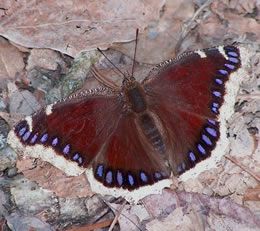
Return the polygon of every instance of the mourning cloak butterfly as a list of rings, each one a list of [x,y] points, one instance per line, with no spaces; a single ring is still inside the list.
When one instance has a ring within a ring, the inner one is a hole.
[[[239,87],[241,63],[244,50],[234,46],[221,46],[213,48],[186,53],[175,59],[169,60],[158,65],[142,83],[137,82],[133,76],[126,76],[123,81],[120,90],[109,91],[97,89],[93,92],[88,92],[75,95],[65,100],[46,107],[31,117],[27,117],[16,125],[9,135],[9,142],[14,149],[22,149],[23,153],[35,157],[39,157],[59,168],[69,175],[79,175],[85,171],[91,186],[92,190],[98,193],[124,197],[128,200],[137,200],[149,194],[160,192],[163,188],[171,185],[170,175],[180,176],[184,180],[214,166],[224,153],[228,143],[226,135],[226,120],[232,115],[235,97]]]

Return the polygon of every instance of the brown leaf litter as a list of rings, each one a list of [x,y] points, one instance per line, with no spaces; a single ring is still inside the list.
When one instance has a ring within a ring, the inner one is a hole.
[[[136,76],[146,76],[146,64],[156,64],[163,60],[175,57],[178,52],[228,43],[235,41],[252,44],[253,50],[256,54],[260,33],[257,11],[260,2],[236,0],[205,1],[204,5],[199,5],[198,1],[135,1],[120,3],[116,1],[92,1],[88,2],[76,1],[73,5],[69,0],[61,4],[59,1],[9,1],[3,0],[0,7],[0,34],[6,39],[0,38],[0,79],[22,82],[27,86],[21,89],[10,82],[4,96],[9,106],[5,113],[10,112],[12,120],[15,114],[30,114],[46,102],[45,95],[56,97],[53,87],[65,76],[67,83],[76,76],[81,80],[87,79],[86,87],[97,86],[88,72],[91,62],[78,62],[71,69],[66,54],[81,60],[80,52],[98,47],[104,48],[112,47],[128,56],[112,50],[106,52],[116,65],[127,69],[131,68],[131,58],[133,54],[133,42],[136,28],[140,28],[140,36],[138,46],[137,61],[141,62],[137,67]],[[259,128],[259,91],[256,77],[260,74],[259,56],[254,55],[250,76],[242,85],[236,113],[231,119],[229,129],[231,144],[230,151],[219,167],[203,173],[196,179],[183,183],[176,181],[173,186],[174,191],[164,190],[163,195],[151,195],[136,205],[127,205],[118,213],[121,203],[107,202],[111,209],[107,208],[99,197],[93,196],[86,184],[86,179],[80,176],[75,178],[67,177],[59,170],[50,165],[39,160],[21,159],[17,161],[18,171],[24,173],[10,179],[0,177],[1,185],[7,185],[11,192],[4,194],[10,196],[15,204],[14,210],[5,219],[0,221],[0,225],[20,230],[25,227],[33,229],[46,228],[44,230],[72,228],[71,230],[90,230],[110,226],[113,221],[112,211],[118,215],[118,223],[121,230],[203,230],[207,229],[218,230],[255,230],[260,226],[257,214],[260,208],[259,193]],[[114,79],[116,75],[100,56],[89,55],[100,61],[95,64],[103,74]],[[6,38],[19,45],[12,45]],[[9,206],[7,199],[2,203]],[[17,214],[17,208],[23,215]],[[1,81],[0,86],[5,84]]]

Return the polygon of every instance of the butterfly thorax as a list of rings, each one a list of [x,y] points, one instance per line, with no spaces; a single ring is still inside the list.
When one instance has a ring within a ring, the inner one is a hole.
[[[123,91],[126,98],[126,102],[131,110],[136,113],[140,113],[144,112],[147,108],[147,103],[145,97],[145,93],[143,87],[137,81],[133,80],[129,80],[123,84]]]

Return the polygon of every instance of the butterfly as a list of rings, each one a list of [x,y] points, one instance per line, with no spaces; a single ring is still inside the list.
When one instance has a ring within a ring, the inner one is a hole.
[[[140,83],[132,75],[125,75],[120,89],[111,89],[105,87],[73,95],[64,100],[47,106],[32,116],[27,116],[24,120],[20,121],[10,133],[8,139],[11,146],[16,149],[22,149],[24,153],[35,157],[39,157],[59,168],[69,175],[79,175],[85,171],[93,191],[103,194],[107,194],[129,198],[128,195],[136,193],[140,197],[151,194],[169,186],[171,176],[183,176],[193,171],[193,175],[199,174],[194,170],[196,166],[208,168],[212,165],[208,161],[213,156],[215,163],[223,155],[227,145],[226,130],[226,121],[233,112],[235,96],[239,86],[239,71],[241,67],[241,49],[235,46],[228,45],[185,53],[176,58],[161,63]]]

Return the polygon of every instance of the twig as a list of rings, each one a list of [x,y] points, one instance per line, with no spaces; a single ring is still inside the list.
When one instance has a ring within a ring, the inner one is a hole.
[[[108,231],[112,231],[114,227],[117,222],[119,217],[121,214],[121,213],[127,202],[128,201],[124,201],[124,202],[117,211],[116,215],[111,225],[110,226]]]
[[[240,162],[234,158],[230,156],[225,155],[225,159],[226,158],[238,166],[245,171],[259,182],[260,182],[260,176],[259,176],[245,166]]]
[[[108,202],[103,199],[103,202],[107,204],[110,208],[112,210],[113,212],[113,210],[118,212],[119,214],[120,215],[122,216],[132,223],[138,230],[142,231],[142,229],[133,221],[123,213],[121,215],[120,213],[118,209],[114,207]],[[128,202],[124,200],[123,202],[121,201],[123,204],[121,205],[126,206],[124,205]],[[117,199],[117,201],[120,201],[120,199]],[[121,207],[120,208],[121,210]]]
[[[80,227],[75,227],[71,229],[66,230],[69,231],[92,231],[98,229],[104,228],[109,226],[113,221],[111,218],[110,220],[108,220],[102,221],[97,223],[84,226]]]
[[[249,99],[260,99],[260,94],[254,93],[256,94],[240,94],[236,97],[239,99],[243,99],[241,100],[246,99],[244,100]]]

